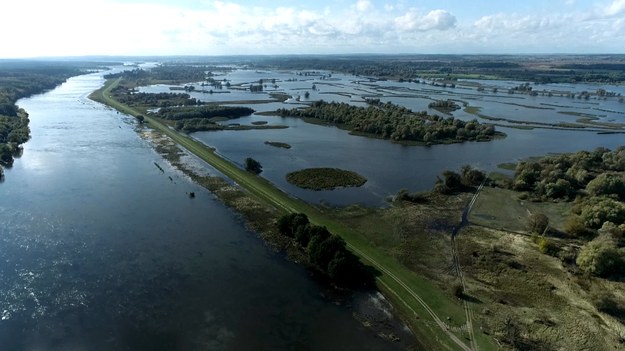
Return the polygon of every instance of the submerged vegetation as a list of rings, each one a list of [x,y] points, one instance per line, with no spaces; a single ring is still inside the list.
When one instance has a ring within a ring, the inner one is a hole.
[[[429,106],[427,107],[435,109],[444,113],[450,113],[461,108],[457,103],[451,100],[438,100],[427,105]]]
[[[308,107],[301,109],[280,109],[276,112],[281,116],[288,116],[304,118],[310,118],[346,128],[355,133],[375,136],[396,141],[410,141],[428,144],[437,144],[470,141],[489,141],[494,139],[496,135],[495,126],[487,124],[481,124],[476,119],[468,122],[452,117],[444,118],[436,115],[432,116],[424,112],[414,112],[404,107],[391,103],[382,103],[378,100],[369,100],[370,106],[366,107],[358,107],[346,103],[326,102],[322,100],[314,102]]]
[[[316,190],[331,190],[340,187],[359,187],[366,183],[367,179],[352,171],[343,170],[335,168],[309,168],[289,173],[285,176],[288,182],[302,188]]]
[[[290,144],[282,142],[270,141],[265,141],[264,144],[269,145],[275,147],[289,149],[292,147]]]

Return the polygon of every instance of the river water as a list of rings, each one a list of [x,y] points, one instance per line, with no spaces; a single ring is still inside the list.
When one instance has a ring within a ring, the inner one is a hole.
[[[359,295],[340,304],[326,297],[327,291],[309,277],[306,270],[267,248],[255,233],[248,231],[239,217],[204,190],[167,165],[137,133],[132,119],[89,100],[86,95],[103,84],[102,74],[90,74],[73,78],[53,91],[17,102],[30,113],[32,138],[24,147],[24,153],[6,173],[0,191],[0,350],[377,350],[400,349],[412,341],[402,334],[403,343],[385,341],[352,316],[365,301],[380,302],[375,295]],[[196,199],[189,199],[187,192],[196,192]]]

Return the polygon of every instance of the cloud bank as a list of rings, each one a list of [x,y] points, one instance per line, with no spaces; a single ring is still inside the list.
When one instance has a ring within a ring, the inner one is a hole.
[[[233,1],[199,1],[193,6],[180,6],[165,0],[155,3],[142,1],[100,0],[85,1],[69,0],[44,1],[40,0],[21,0],[2,5],[4,12],[13,14],[0,22],[4,44],[0,48],[0,57],[93,55],[110,54],[152,55],[189,54],[193,55],[311,53],[503,53],[574,52],[625,52],[625,0],[601,1],[594,4],[591,11],[576,10],[576,1],[564,0],[561,11],[552,12],[520,13],[505,11],[490,13],[487,7],[480,16],[472,18],[454,9],[411,7],[404,1],[375,2],[364,0],[315,7],[311,5],[273,6]]]

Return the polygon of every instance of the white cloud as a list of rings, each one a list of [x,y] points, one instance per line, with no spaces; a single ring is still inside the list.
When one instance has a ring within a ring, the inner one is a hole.
[[[606,16],[619,16],[617,15],[625,14],[625,0],[614,0],[611,4],[606,7],[605,7],[604,11],[603,11]]]
[[[425,16],[420,16],[414,9],[402,16],[395,18],[395,23],[400,31],[416,31],[443,30],[449,29],[454,27],[456,23],[456,18],[450,13],[444,10],[439,9],[431,11]]]
[[[464,19],[465,13],[460,13],[458,18],[448,9],[409,8],[409,2],[400,0],[375,3],[371,0],[349,0],[322,8],[296,3],[284,6],[250,5],[224,0],[203,2],[197,9],[159,3],[135,3],[119,0],[90,0],[87,6],[85,0],[16,0],[3,2],[3,14],[28,14],[28,16],[6,16],[0,23],[0,32],[5,33],[0,50],[0,57],[12,57],[45,55],[146,54],[196,54],[311,53],[356,52],[430,52],[434,53],[459,52],[572,52],[576,51],[609,52],[623,52],[625,39],[625,0],[600,0],[583,12],[574,10],[581,1],[563,0],[561,11],[525,13],[491,12],[487,9],[482,10],[483,16],[475,20]]]
[[[365,12],[373,9],[373,6],[371,2],[367,0],[358,0],[356,4],[356,9],[360,12]]]

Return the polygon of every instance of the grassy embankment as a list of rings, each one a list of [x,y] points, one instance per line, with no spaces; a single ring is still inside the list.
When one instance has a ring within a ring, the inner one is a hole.
[[[284,213],[299,212],[306,213],[313,223],[327,227],[330,231],[342,237],[347,243],[349,248],[366,263],[377,269],[381,273],[377,278],[378,286],[400,311],[417,335],[421,342],[431,349],[468,350],[467,332],[462,329],[464,325],[464,311],[461,303],[452,299],[429,281],[410,270],[395,259],[384,253],[368,242],[357,232],[333,218],[330,214],[288,195],[263,178],[257,176],[245,171],[214,153],[212,149],[190,137],[180,133],[147,115],[145,119],[149,126],[169,137],[178,144],[199,157],[268,205]],[[108,81],[104,87],[92,95],[93,99],[106,104],[124,113],[134,116],[140,115],[139,111],[118,102],[110,97],[110,91],[119,83],[120,79]],[[496,349],[493,340],[476,330],[476,337],[481,350]],[[442,321],[445,319],[463,322],[454,326]]]

